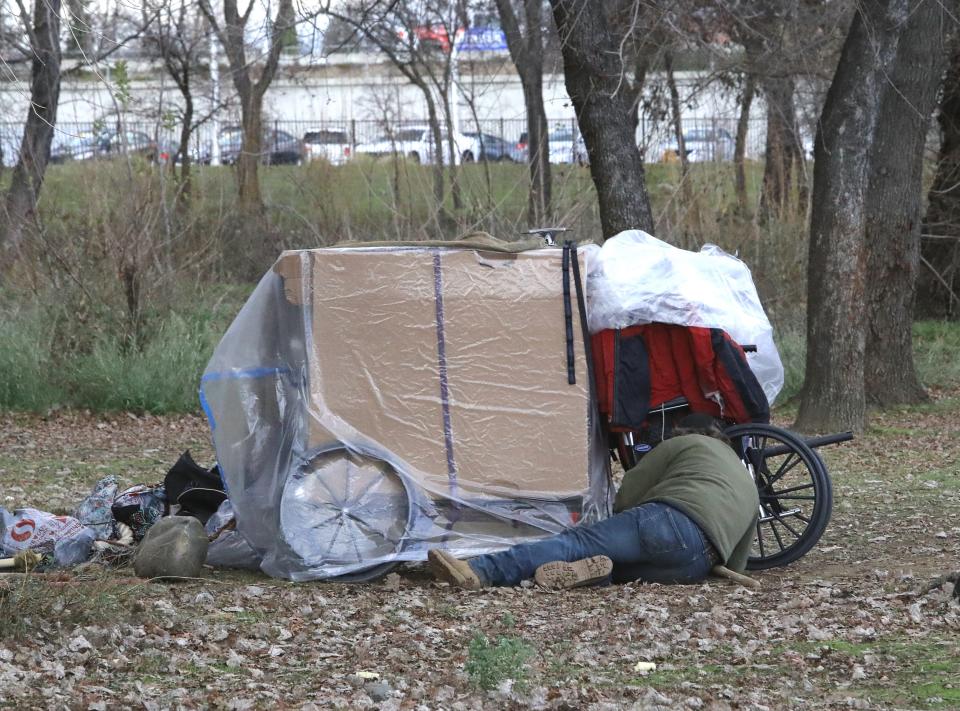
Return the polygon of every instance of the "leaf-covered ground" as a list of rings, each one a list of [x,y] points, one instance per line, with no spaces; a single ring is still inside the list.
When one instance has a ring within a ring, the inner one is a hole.
[[[938,575],[960,569],[960,391],[936,392],[933,404],[874,415],[869,432],[854,442],[822,450],[835,486],[834,516],[818,547],[790,567],[755,574],[764,585],[758,592],[719,581],[693,586],[628,585],[554,593],[529,588],[458,591],[436,583],[416,565],[368,585],[292,584],[249,573],[211,571],[207,581],[172,584],[139,582],[126,570],[11,581],[0,594],[0,708],[344,708],[427,709],[524,708],[608,709],[960,708],[960,606],[950,598],[951,584],[920,594],[925,584]],[[157,482],[186,447],[203,464],[213,463],[205,424],[199,417],[98,417],[67,411],[47,418],[0,414],[0,501],[8,508],[72,509],[99,477],[113,472],[126,484]],[[654,671],[636,671],[638,662],[655,662]]]

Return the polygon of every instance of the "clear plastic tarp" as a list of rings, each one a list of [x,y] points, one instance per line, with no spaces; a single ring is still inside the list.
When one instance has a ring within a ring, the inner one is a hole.
[[[587,358],[573,295],[573,328],[568,330],[564,314],[562,250],[550,247],[523,252],[489,239],[471,242],[287,251],[263,278],[221,341],[202,378],[201,395],[239,533],[249,550],[233,565],[254,562],[270,575],[298,580],[373,576],[397,561],[424,560],[428,549],[440,545],[458,554],[479,554],[561,531],[578,522],[598,520],[610,514],[609,456],[592,405]],[[582,274],[589,269],[587,251],[579,252]],[[572,331],[572,351],[568,352],[567,334]],[[234,560],[244,545],[231,548]]]
[[[343,247],[285,252],[261,281],[218,346],[202,378],[201,394],[237,526],[236,533],[211,548],[211,561],[234,566],[258,566],[270,575],[298,580],[335,578],[360,580],[377,575],[399,561],[424,560],[428,549],[440,545],[462,556],[489,552],[610,515],[609,455],[592,405],[590,376],[574,290],[570,285],[573,319],[565,319],[563,256],[561,248],[523,249],[485,236],[470,242]],[[637,230],[577,250],[585,285],[589,331],[653,322],[724,328],[737,342],[758,346],[748,360],[771,403],[783,384],[783,369],[749,271],[742,262],[710,244],[697,253],[678,249]]]
[[[749,269],[743,262],[714,245],[706,245],[698,252],[680,249],[638,230],[624,231],[605,241],[602,246],[591,245],[581,249],[587,256],[588,272],[586,280],[588,325],[591,332],[653,322],[724,329],[737,343],[757,346],[756,352],[747,354],[749,364],[771,405],[783,386],[784,376],[783,368],[773,337],[772,327],[761,304]]]

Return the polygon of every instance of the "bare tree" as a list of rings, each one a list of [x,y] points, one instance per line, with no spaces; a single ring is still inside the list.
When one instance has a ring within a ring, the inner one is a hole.
[[[917,286],[917,315],[921,317],[957,319],[960,315],[960,192],[957,188],[960,183],[960,42],[954,41],[937,114],[940,142],[936,171],[929,193],[929,201],[923,224],[921,263]]]
[[[10,186],[4,199],[4,219],[0,225],[0,273],[13,261],[29,224],[35,220],[35,212],[49,158],[59,101],[61,61],[60,28],[60,0],[34,0],[32,18],[22,0],[16,0],[32,57],[31,70],[30,101],[18,160],[13,172]]]
[[[746,150],[751,108],[753,104],[756,88],[755,78],[753,72],[747,71],[744,76],[740,99],[740,111],[737,124],[734,152],[735,180],[735,189],[739,210],[745,215],[748,210],[748,201],[746,174]]]
[[[67,0],[66,6],[69,11],[69,33],[74,41],[66,45],[74,49],[79,55],[88,57],[95,53],[96,39],[89,7],[89,0]]]
[[[822,113],[815,148],[814,184],[809,247],[806,376],[796,426],[802,431],[819,431],[846,428],[862,431],[866,420],[864,361],[866,339],[867,267],[866,231],[868,182],[871,172],[870,158],[875,147],[884,86],[895,61],[899,42],[911,8],[911,0],[862,0],[854,17]]]
[[[687,200],[690,195],[690,187],[688,182],[689,166],[689,161],[686,148],[682,122],[682,111],[679,93],[674,73],[672,52],[668,51],[664,53],[664,68],[670,100],[670,106],[671,122],[677,146],[677,157],[680,165],[681,179],[681,188]]]
[[[293,0],[277,0],[275,16],[266,19],[269,32],[266,51],[261,58],[249,50],[246,35],[252,11],[256,5],[255,0],[250,0],[242,14],[238,8],[237,0],[223,0],[223,18],[218,19],[209,0],[200,0],[199,5],[223,47],[229,64],[231,77],[241,105],[242,143],[236,164],[239,202],[241,210],[250,213],[262,213],[263,207],[258,171],[262,148],[263,130],[262,117],[264,96],[275,76],[281,53],[296,19]],[[259,74],[254,70],[259,64]]]
[[[766,102],[766,138],[764,170],[760,206],[763,213],[781,214],[789,203],[793,186],[800,172],[803,155],[795,102],[797,66],[795,60],[797,53],[793,48],[792,34],[797,21],[794,3],[764,3],[762,13],[755,21],[759,37],[760,51],[759,61],[764,68],[760,81]]]
[[[543,98],[543,71],[544,57],[542,0],[518,0],[524,14],[522,27],[514,8],[515,0],[496,0],[496,2],[511,58],[519,76],[523,90],[527,125],[527,156],[530,172],[530,187],[528,205],[528,222],[530,226],[544,225],[550,212],[551,196],[551,181],[548,128]]]
[[[931,118],[952,42],[957,33],[957,22],[940,3],[927,0],[916,4],[901,37],[895,65],[885,86],[875,141],[870,155],[871,171],[866,211],[866,234],[868,254],[868,305],[865,382],[868,401],[884,406],[921,402],[928,399],[914,368],[912,331],[914,296],[920,249],[922,182],[926,142]]]
[[[567,92],[571,98],[589,155],[591,174],[597,192],[603,237],[608,238],[623,230],[637,228],[653,232],[654,224],[646,188],[643,162],[636,143],[637,91],[628,79],[626,62],[606,3],[583,0],[551,0],[562,51]],[[632,32],[634,28],[628,27],[621,30]]]
[[[183,105],[180,114],[180,136],[177,150],[172,159],[174,166],[179,165],[180,189],[179,196],[187,199],[191,190],[191,163],[190,138],[196,126],[193,86],[195,72],[200,68],[208,37],[197,16],[192,13],[192,4],[182,0],[147,0],[143,7],[147,30],[145,39],[149,46],[155,48],[167,72],[173,80],[182,97]]]
[[[360,0],[339,9],[328,6],[322,11],[358,33],[387,57],[388,61],[421,93],[427,112],[427,121],[433,140],[433,149],[430,156],[433,176],[433,185],[438,223],[450,221],[444,208],[445,194],[444,164],[449,165],[452,199],[456,210],[462,206],[457,167],[459,160],[452,110],[454,83],[452,68],[454,44],[457,40],[457,31],[466,24],[466,7],[462,1],[432,0],[417,2],[394,0]]]
[[[798,117],[797,85],[830,81],[823,74],[822,67],[834,67],[842,37],[836,38],[836,26],[846,27],[850,13],[846,0],[838,2],[783,0],[726,0],[722,3],[696,2],[699,16],[705,16],[742,47],[742,60],[730,69],[742,75],[741,108],[735,157],[738,202],[743,211],[747,205],[744,159],[749,112],[757,91],[763,96],[766,104],[766,129],[764,171],[759,205],[767,216],[778,216],[797,197],[800,204],[805,205],[808,195],[804,150]]]

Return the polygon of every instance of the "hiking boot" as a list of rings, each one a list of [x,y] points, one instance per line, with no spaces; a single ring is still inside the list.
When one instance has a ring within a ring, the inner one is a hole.
[[[602,582],[611,575],[613,564],[609,557],[603,554],[571,562],[557,561],[547,563],[540,566],[536,569],[534,578],[536,583],[544,588],[558,590],[591,585]]]
[[[466,561],[461,560],[446,551],[438,549],[430,549],[428,553],[428,564],[435,577],[454,586],[472,590],[480,589],[485,586],[481,579],[473,570]]]

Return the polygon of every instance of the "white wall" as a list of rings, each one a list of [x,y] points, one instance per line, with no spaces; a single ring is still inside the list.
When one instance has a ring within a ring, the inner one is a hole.
[[[295,63],[285,64],[266,95],[265,108],[268,119],[284,121],[381,121],[385,119],[420,120],[427,116],[421,92],[390,67],[370,57],[370,61],[302,66]],[[505,136],[512,139],[523,129],[524,109],[522,89],[509,61],[479,62],[479,71],[469,62],[461,62],[461,78],[465,89],[475,97],[477,113],[482,120],[501,119],[514,122]],[[109,120],[117,111],[111,75],[106,71],[96,78],[68,78],[62,83],[58,125],[65,133],[74,130],[69,123]],[[739,110],[735,93],[715,82],[705,88],[696,88],[700,77],[693,73],[682,73],[677,75],[686,120],[720,119],[729,131],[735,124]],[[134,67],[130,89],[131,99],[125,115],[132,120],[154,121],[178,105],[179,95],[171,80],[152,67]],[[0,82],[0,124],[9,146],[11,135],[25,118],[28,102],[28,84]],[[573,120],[575,114],[560,73],[545,74],[544,97],[549,122],[556,123]],[[209,84],[202,67],[196,76],[197,112],[208,111]],[[762,101],[754,101],[751,152],[762,145]],[[228,70],[221,68],[222,96],[233,95]],[[465,99],[461,96],[460,115],[461,127],[470,121],[472,114]],[[235,122],[240,114],[235,106],[221,113],[221,122]],[[654,144],[669,140],[669,127],[661,126]]]

